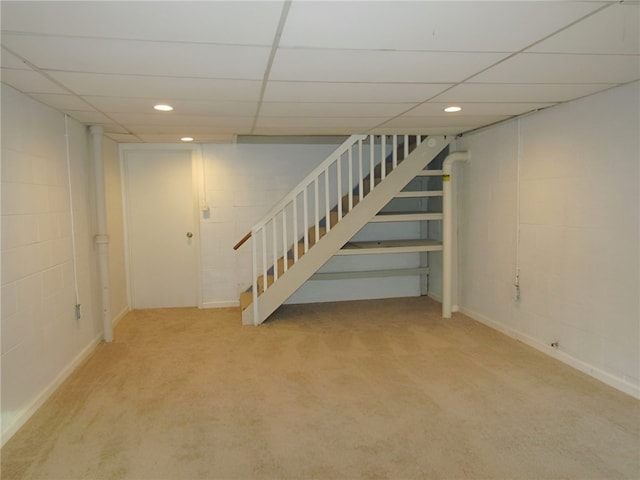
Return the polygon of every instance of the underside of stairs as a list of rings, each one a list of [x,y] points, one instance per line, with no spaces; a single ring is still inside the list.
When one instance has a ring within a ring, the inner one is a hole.
[[[441,136],[421,137],[408,135],[395,137],[385,144],[388,137],[354,136],[329,157],[260,222],[252,229],[251,236],[255,279],[252,286],[240,296],[243,324],[257,325],[263,322],[324,264],[335,255],[353,255],[402,252],[426,252],[441,249],[441,243],[426,239],[365,242],[350,240],[369,222],[438,220],[438,213],[396,213],[392,215],[381,211],[394,197],[431,196],[429,192],[421,193],[401,192],[403,188],[417,176],[438,174],[442,172],[426,169],[431,161],[446,148],[451,140]],[[332,167],[336,171],[335,179],[330,175]],[[376,158],[375,149],[380,150]],[[363,151],[368,158],[363,158]]]

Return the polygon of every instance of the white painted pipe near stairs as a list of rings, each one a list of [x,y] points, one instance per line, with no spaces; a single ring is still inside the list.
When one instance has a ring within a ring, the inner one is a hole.
[[[101,293],[101,306],[103,325],[103,338],[105,342],[113,342],[113,329],[110,309],[109,276],[109,263],[108,250],[109,238],[107,233],[106,204],[103,151],[102,147],[103,127],[94,125],[90,127],[93,167],[94,171],[95,187],[97,231],[94,239],[98,250],[98,257],[99,277]]]
[[[442,316],[450,319],[452,310],[453,270],[453,243],[454,235],[453,200],[452,167],[455,162],[468,160],[468,152],[459,151],[449,154],[444,161],[442,169],[443,173],[443,210],[442,237],[443,241],[442,260]]]

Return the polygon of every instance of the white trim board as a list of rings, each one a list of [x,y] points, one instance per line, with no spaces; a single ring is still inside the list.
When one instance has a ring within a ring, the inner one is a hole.
[[[487,326],[521,342],[555,359],[612,387],[637,399],[640,399],[640,386],[631,383],[624,379],[610,373],[604,371],[555,348],[545,344],[540,341],[474,311],[460,306],[460,312],[473,319]]]
[[[239,300],[229,300],[227,301],[221,301],[203,302],[202,307],[204,309],[226,308],[235,307],[241,306]]]

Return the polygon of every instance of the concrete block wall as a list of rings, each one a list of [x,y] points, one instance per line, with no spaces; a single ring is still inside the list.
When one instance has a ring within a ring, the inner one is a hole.
[[[73,213],[70,209],[64,115],[28,98],[17,91],[2,85],[2,272],[1,353],[2,375],[2,433],[4,442],[24,422],[93,347],[100,338],[99,307],[96,302],[96,275],[92,239],[93,228],[91,174],[89,166],[86,127],[68,119]],[[82,317],[76,320],[71,218],[72,214],[75,226],[76,266]]]
[[[460,213],[459,303],[463,312],[510,334],[632,395],[640,396],[640,165],[639,124],[640,86],[637,82],[549,109],[463,138],[472,158],[462,169],[461,208]],[[515,300],[515,276],[517,265],[520,270],[521,299]]]

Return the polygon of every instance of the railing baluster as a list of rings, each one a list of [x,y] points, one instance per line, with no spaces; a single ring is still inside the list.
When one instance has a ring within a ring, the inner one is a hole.
[[[325,214],[326,212],[325,221],[325,227],[327,232],[329,232],[331,227],[330,226],[330,199],[329,176],[329,165],[324,173],[325,177]]]
[[[308,217],[308,184],[303,191],[303,212],[304,234],[304,253],[307,253],[309,249],[309,235],[308,228],[309,230],[308,224],[309,226]],[[296,249],[297,251],[297,244]]]
[[[318,177],[316,177],[314,181],[314,201],[315,199],[314,206],[315,214],[314,218],[315,234],[315,243],[319,242],[319,194]]]
[[[374,188],[375,178],[375,141],[374,135],[371,135],[370,138],[370,171],[369,175],[370,179],[370,192]]]
[[[298,260],[298,250],[297,246],[298,238],[298,225],[297,227],[298,219],[298,210],[297,195],[293,199],[293,247],[292,245],[294,265]]]
[[[358,160],[359,182],[359,202],[364,198],[363,191],[363,153],[362,142],[360,139],[358,142],[359,153],[358,151]]]
[[[348,152],[348,186],[349,190],[348,191],[348,212],[352,211],[353,205],[353,163],[352,148],[350,148]]]
[[[253,323],[256,324],[258,317],[258,284],[257,280],[258,276],[257,253],[257,248],[258,238],[257,231],[252,230],[252,235],[253,239],[252,244],[252,286],[253,308]]]
[[[282,218],[283,232],[282,230],[283,238],[283,243],[282,241],[283,249],[283,272],[287,272],[288,268],[288,256],[287,252],[288,248],[287,243],[287,223],[286,221],[287,217],[286,213],[286,209],[287,208],[283,209]]]
[[[382,173],[380,174],[382,178],[386,177],[387,173],[387,136],[382,134],[380,145],[380,169]]]
[[[409,135],[404,135],[404,155],[403,160],[407,158],[409,153]]]
[[[263,280],[264,290],[266,290],[267,268],[267,251],[266,230],[266,223],[262,228],[262,238],[263,246],[262,244],[263,256]]]
[[[392,163],[394,169],[397,165],[397,161],[398,141],[398,137],[397,135],[393,135],[393,140],[392,145],[393,149],[392,156]]]
[[[338,199],[337,203],[338,223],[342,218],[342,196],[341,192],[342,188],[342,172],[341,174],[342,155],[338,156],[336,165],[337,171],[337,199]]]
[[[273,243],[272,247],[273,253],[273,257],[272,259],[273,263],[274,281],[278,279],[277,264],[277,240],[276,221],[277,215],[275,215],[271,221],[272,227],[272,231]],[[266,289],[266,282],[265,284],[265,291]],[[267,280],[265,277],[265,282]]]

